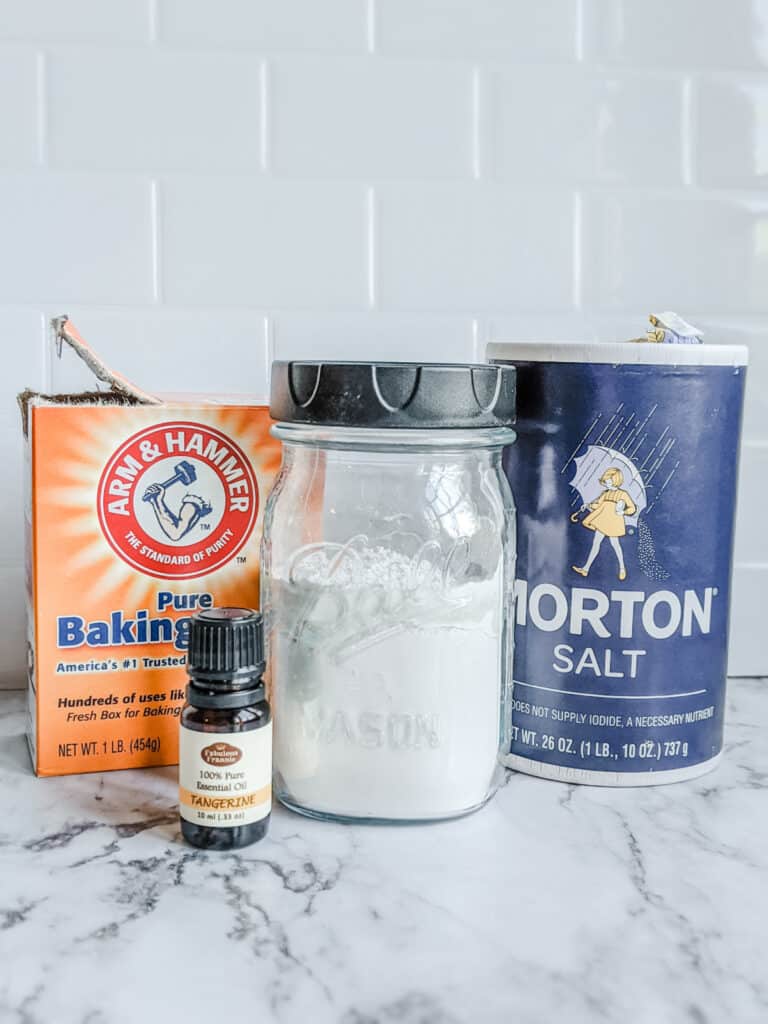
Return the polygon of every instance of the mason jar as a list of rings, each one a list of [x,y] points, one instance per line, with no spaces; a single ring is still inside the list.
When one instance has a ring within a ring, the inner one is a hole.
[[[266,505],[262,549],[262,602],[268,638],[268,683],[274,718],[274,793],[287,807],[311,816],[349,821],[408,822],[447,819],[475,811],[493,795],[503,772],[500,759],[510,745],[511,607],[514,572],[514,506],[501,461],[502,448],[514,441],[515,370],[511,367],[446,364],[275,362],[272,369],[271,414],[277,422],[272,431],[283,443],[282,466]]]

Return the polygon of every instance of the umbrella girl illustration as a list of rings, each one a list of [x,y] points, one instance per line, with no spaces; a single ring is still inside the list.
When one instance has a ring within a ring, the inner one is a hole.
[[[584,456],[576,460],[577,471],[570,485],[578,490],[584,503],[571,517],[572,522],[578,522],[581,511],[589,512],[580,524],[594,533],[591,549],[583,566],[572,565],[572,570],[584,577],[588,575],[606,536],[618,563],[618,577],[621,582],[627,577],[621,538],[625,536],[628,524],[636,525],[638,516],[647,503],[645,488],[639,471],[625,455],[600,445],[591,445]]]

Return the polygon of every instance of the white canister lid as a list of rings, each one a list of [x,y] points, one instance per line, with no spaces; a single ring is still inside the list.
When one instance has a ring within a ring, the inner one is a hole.
[[[489,361],[520,362],[553,362],[623,364],[645,364],[669,366],[702,365],[715,365],[739,367],[748,365],[748,350],[746,346],[705,344],[693,345],[675,345],[650,342],[586,342],[513,341],[488,343],[485,356]]]

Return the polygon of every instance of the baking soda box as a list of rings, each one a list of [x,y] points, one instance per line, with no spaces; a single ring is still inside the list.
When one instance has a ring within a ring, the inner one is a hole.
[[[27,392],[21,398],[27,458],[25,512],[27,563],[29,742],[36,774],[45,776],[178,763],[178,719],[185,697],[185,656],[190,618],[198,609],[222,605],[259,606],[259,547],[265,499],[280,464],[279,442],[271,438],[268,406],[243,398],[149,395],[104,366],[67,319],[53,321],[58,340],[71,346],[109,390],[73,395],[44,396]]]

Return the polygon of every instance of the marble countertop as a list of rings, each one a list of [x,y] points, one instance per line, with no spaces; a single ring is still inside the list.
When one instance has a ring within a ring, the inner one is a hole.
[[[119,1024],[138,1021],[311,1022],[315,1024],[463,1024],[549,1022],[763,1022],[768,1020],[768,733],[765,729],[768,681],[735,681],[730,686],[726,758],[717,773],[673,786],[621,791],[569,786],[511,774],[493,802],[475,816],[457,822],[413,828],[344,827],[309,821],[278,808],[267,840],[236,854],[202,853],[182,844],[177,829],[175,768],[43,780],[32,777],[23,736],[22,694],[0,694],[0,1020],[25,1024]]]

